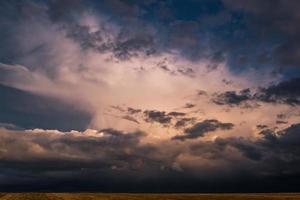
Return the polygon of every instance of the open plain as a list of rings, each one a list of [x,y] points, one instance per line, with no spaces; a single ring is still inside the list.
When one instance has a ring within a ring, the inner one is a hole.
[[[0,200],[300,200],[300,193],[280,193],[276,194],[272,193],[254,194],[127,194],[105,193],[0,193]]]

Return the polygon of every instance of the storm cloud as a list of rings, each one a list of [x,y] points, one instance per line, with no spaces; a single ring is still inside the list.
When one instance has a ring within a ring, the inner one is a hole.
[[[199,141],[186,144],[173,142],[158,144],[145,144],[141,143],[142,138],[148,135],[142,132],[126,133],[112,129],[100,130],[88,130],[84,132],[61,132],[53,130],[41,130],[11,131],[1,128],[1,177],[11,176],[10,180],[1,179],[1,188],[13,191],[12,185],[17,189],[25,183],[28,185],[21,190],[43,190],[47,187],[49,191],[58,188],[54,185],[60,182],[68,183],[68,187],[63,187],[62,190],[74,191],[80,189],[118,191],[154,191],[147,184],[154,183],[164,187],[163,188],[153,187],[160,191],[166,190],[173,191],[229,191],[234,187],[248,191],[257,190],[263,185],[270,191],[274,191],[278,187],[285,191],[293,191],[296,187],[283,187],[284,184],[296,183],[296,179],[284,180],[282,183],[282,178],[288,176],[299,177],[299,143],[299,124],[294,124],[284,130],[263,132],[261,137],[255,140],[251,140],[242,137],[218,138],[213,141]],[[261,180],[257,187],[239,186],[239,183],[247,182],[251,183],[255,180]],[[209,176],[219,182],[213,186],[205,181]],[[204,185],[202,189],[195,187],[185,188],[185,186],[196,184]],[[198,161],[192,165],[188,160],[189,156]],[[143,184],[136,185],[139,181],[138,176],[143,177]],[[222,183],[230,183],[233,187],[223,187]],[[43,184],[35,184],[44,179],[49,180]],[[166,184],[176,180],[177,184]],[[206,173],[198,175],[199,170]],[[81,181],[74,185],[74,180]],[[186,159],[182,157],[182,153],[186,155]],[[123,184],[117,184],[116,179]],[[219,163],[215,167],[213,163]],[[108,189],[112,185],[116,187]]]
[[[159,1],[155,0],[135,1],[114,0],[90,1],[73,0],[27,1],[0,1],[0,191],[77,191],[128,192],[299,192],[300,168],[299,156],[300,86],[300,57],[299,0],[260,0]]]

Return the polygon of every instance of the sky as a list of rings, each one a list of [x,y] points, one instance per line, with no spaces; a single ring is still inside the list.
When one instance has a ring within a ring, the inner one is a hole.
[[[0,6],[0,191],[88,191],[113,192],[299,192],[300,176],[300,1],[296,0],[89,0],[2,0]]]

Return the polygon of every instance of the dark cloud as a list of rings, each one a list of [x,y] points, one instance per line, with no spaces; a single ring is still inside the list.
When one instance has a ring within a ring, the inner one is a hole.
[[[274,53],[274,57],[275,59],[281,67],[298,67],[299,69],[300,63],[300,55],[299,50],[300,44],[300,40],[299,36],[296,37],[299,37],[295,39],[291,39],[280,45],[280,46],[275,49]],[[299,21],[296,23],[299,23],[300,22],[300,18]]]
[[[152,143],[143,132],[126,132],[110,129],[76,132],[71,130],[85,130],[91,122],[92,114],[76,104],[69,104],[59,99],[42,96],[19,90],[8,86],[0,85],[0,190],[6,191],[37,190],[73,191],[136,192],[236,192],[251,191],[268,192],[299,191],[300,169],[300,159],[299,140],[300,124],[288,125],[288,119],[297,115],[281,112],[273,122],[279,126],[260,124],[256,126],[259,136],[251,139],[242,137],[218,137],[212,141],[202,140],[203,136],[215,131],[224,131],[233,129],[235,124],[209,119],[197,123],[196,113],[173,112],[154,110],[144,110],[122,106],[112,106],[118,117],[134,123],[142,122],[155,123],[184,132],[171,140]],[[118,62],[142,55],[149,56],[165,53],[187,58],[191,61],[203,59],[208,62],[207,71],[218,70],[219,65],[225,63],[234,76],[240,76],[239,72],[253,70],[257,73],[279,73],[285,81],[255,90],[251,89],[222,91],[212,96],[211,100],[214,104],[240,108],[252,106],[257,103],[284,104],[293,106],[293,112],[300,104],[300,81],[299,77],[300,55],[299,51],[300,41],[300,19],[299,14],[300,4],[298,0],[245,0],[161,1],[151,0],[147,1],[117,0],[90,1],[70,0],[26,1],[0,1],[0,63],[7,63],[0,72],[1,82],[8,83],[13,80],[20,85],[34,77],[25,75],[26,68],[13,67],[15,63],[30,68],[28,74],[36,72],[43,74],[51,81],[56,79],[56,70],[64,73],[74,68],[56,69],[61,61],[57,60],[55,54],[63,54],[64,43],[81,46],[80,53],[86,55],[92,51],[99,54],[108,53]],[[171,75],[181,75],[195,79],[199,67],[181,66],[174,69],[167,61],[154,66]],[[100,21],[96,26],[82,25],[84,17],[91,15]],[[232,83],[227,77],[219,77],[228,88]],[[63,61],[63,65],[73,65],[68,56]],[[198,91],[199,96],[204,95],[208,96],[210,91]],[[194,108],[197,104],[187,103],[184,108]],[[88,70],[81,64],[78,73]],[[60,40],[64,40],[62,46],[55,46]],[[279,131],[281,126],[290,126]],[[141,66],[139,70],[145,72],[145,68]],[[49,131],[39,129],[54,129]],[[68,131],[64,133],[55,130]]]
[[[144,32],[146,33],[133,32],[125,28],[120,30],[116,38],[111,38],[107,37],[110,30],[103,25],[96,31],[92,31],[90,27],[73,23],[75,24],[63,24],[62,27],[66,32],[66,37],[71,38],[80,45],[83,50],[92,50],[101,53],[112,52],[117,59],[126,60],[139,55],[140,54],[148,55],[148,56],[156,53],[154,36],[150,33]]]
[[[183,135],[178,135],[172,138],[175,140],[181,140],[183,141],[187,139],[194,139],[200,137],[202,137],[207,133],[219,130],[229,130],[233,128],[235,126],[231,123],[223,123],[217,120],[213,119],[209,120],[205,120],[197,123],[190,128],[185,129]]]
[[[169,112],[167,115],[175,117],[181,117],[186,115],[186,113],[180,112]]]
[[[207,67],[209,71],[211,71],[216,70],[220,63],[224,62],[225,60],[225,56],[223,52],[219,51],[217,52],[216,52],[210,56],[211,63],[210,64],[209,63]]]
[[[23,130],[24,128],[16,126],[16,125],[9,123],[4,123],[0,122],[0,127],[8,130]]]
[[[300,124],[294,124],[287,128],[277,132],[273,130],[269,129],[262,132],[263,137],[255,140],[250,140],[242,137],[240,138],[233,137],[229,138],[218,138],[213,142],[201,142],[190,147],[191,153],[198,156],[202,156],[215,161],[219,159],[224,160],[231,160],[230,162],[235,162],[231,159],[236,159],[231,156],[235,154],[234,151],[229,151],[230,148],[234,148],[242,155],[242,159],[238,159],[240,167],[234,167],[235,164],[231,163],[231,167],[235,168],[237,175],[241,169],[243,176],[253,176],[255,180],[261,180],[263,185],[268,188],[272,185],[276,185],[283,179],[291,181],[290,177],[299,177],[300,173],[299,168],[300,161],[299,156],[300,150],[298,146],[299,136]],[[250,181],[249,177],[245,178]],[[250,170],[247,172],[243,170]],[[281,188],[285,188],[282,185]]]
[[[170,67],[168,67],[167,60],[168,59],[165,59],[157,63],[157,67],[164,71],[165,72],[171,75],[181,75],[186,76],[192,78],[196,77],[195,76],[195,72],[193,68],[187,67],[178,67],[178,68],[174,70],[175,69],[170,69]]]
[[[211,62],[208,66],[209,71],[216,69],[220,63],[228,61],[230,67],[237,71],[253,67],[254,63],[258,68],[277,66],[275,67],[299,66],[299,34],[300,30],[297,25],[299,22],[298,9],[300,5],[297,0],[286,1],[282,0],[275,1],[267,0],[263,2],[256,0],[250,2],[231,0],[214,0],[210,2],[205,1],[201,2],[187,1],[185,5],[175,1],[165,2],[155,1],[147,2],[114,0],[110,1],[94,1],[84,2],[80,0],[66,0],[61,1],[53,0],[45,2],[33,1],[12,1],[1,4],[1,17],[5,20],[13,23],[1,23],[2,33],[1,42],[7,46],[14,46],[12,35],[16,34],[13,25],[18,23],[17,19],[26,18],[37,20],[37,18],[47,18],[54,24],[64,29],[66,36],[73,39],[84,49],[91,49],[101,52],[112,52],[117,59],[128,59],[139,54],[150,55],[175,49],[191,60],[206,58]],[[121,28],[114,41],[103,41],[104,35],[110,32],[103,27],[96,31],[92,31],[78,22],[80,17],[87,13],[104,16],[108,23],[118,24]],[[5,62],[19,56],[21,50],[7,48],[1,51],[0,58],[4,58]],[[190,68],[177,69],[176,73],[193,77],[195,69]],[[159,9],[163,14],[157,14]],[[244,45],[248,46],[246,51]]]
[[[44,132],[42,129],[37,132],[26,132],[18,137],[18,133],[12,131],[8,132],[1,130],[1,134],[3,138],[2,147],[11,149],[10,153],[3,156],[3,160],[9,159],[14,160],[22,160],[26,161],[26,159],[30,158],[38,162],[40,159],[49,160],[54,160],[56,157],[58,160],[75,161],[81,162],[83,163],[99,159],[99,161],[108,162],[113,161],[115,159],[121,159],[123,153],[125,160],[126,158],[125,153],[130,157],[130,153],[134,153],[133,148],[139,148],[138,144],[141,137],[146,135],[142,132],[126,133],[112,129],[103,129],[105,130],[98,131],[92,135],[83,135],[86,133],[79,133],[76,135],[73,133],[63,133],[59,134],[53,131]],[[38,155],[38,150],[33,147],[34,144],[39,145],[41,150],[43,150],[43,158]],[[10,145],[8,146],[9,138],[20,138]],[[19,159],[22,151],[27,152],[21,159]],[[112,167],[105,164],[102,167]],[[79,157],[71,157],[75,154]],[[107,158],[111,156],[111,160]],[[14,148],[20,145],[19,148]]]
[[[192,68],[181,68],[177,70],[178,73],[183,75],[186,76],[193,78],[195,75],[194,76],[195,72]]]
[[[169,112],[152,110],[146,110],[145,112],[144,110],[145,120],[146,122],[150,122],[151,123],[156,122],[161,124],[165,126],[174,126],[174,128],[179,129],[177,128],[182,128],[193,123],[195,120],[195,118],[191,117],[186,117],[187,115],[187,113],[172,111],[174,112]]]
[[[217,138],[213,141],[206,141],[198,140],[179,144],[174,142],[151,145],[141,142],[146,133],[138,132],[127,133],[112,129],[106,129],[94,132],[92,136],[86,133],[58,133],[49,131],[31,132],[11,131],[0,129],[1,143],[0,182],[1,190],[18,191],[48,190],[57,191],[144,191],[195,191],[236,191],[237,187],[239,191],[297,191],[300,161],[299,136],[300,124],[294,124],[287,128],[279,131],[268,129],[261,132],[261,138],[251,139],[241,137]],[[202,161],[192,166],[187,162],[178,163],[178,156],[182,157],[184,153],[196,159]],[[146,187],[150,184],[159,185],[156,187]],[[213,179],[213,185],[209,182]],[[197,187],[192,186],[197,183]]]
[[[196,120],[195,118],[185,118],[187,117],[179,119],[178,119],[175,124],[175,128],[180,129],[178,128],[183,128],[190,125],[194,124]]]
[[[129,107],[128,106],[127,111],[129,114],[136,114],[142,112],[142,110],[141,109],[137,109]]]
[[[287,104],[292,106],[296,106],[300,104],[300,78],[291,78],[265,88],[259,88],[257,93],[252,94],[250,89],[245,89],[238,92],[234,91],[227,91],[223,93],[215,94],[211,101],[218,105],[241,106],[248,108],[254,106],[250,103],[262,101],[260,102],[270,103]]]
[[[249,2],[244,0],[240,1],[234,0],[224,0],[225,5],[229,8],[238,11],[244,12],[251,15],[245,16],[249,27],[252,27],[256,35],[257,35],[256,44],[260,41],[265,42],[272,38],[280,38],[279,42],[275,47],[274,51],[269,51],[271,55],[274,64],[280,67],[286,68],[287,67],[300,67],[299,63],[300,59],[299,53],[300,37],[299,39],[300,28],[296,25],[300,23],[300,18],[298,13],[300,6],[299,1],[295,0],[283,1],[285,0],[278,0],[274,1],[270,0],[262,1],[256,0]]]
[[[269,127],[266,125],[260,124],[255,126],[257,127],[255,128],[260,129],[265,129]]]
[[[114,105],[110,107],[116,110],[121,112],[125,112],[125,109],[120,106],[116,105],[117,106]]]
[[[199,24],[195,21],[186,21],[178,20],[171,23],[169,29],[170,27],[169,45],[170,47],[174,48],[178,48],[189,49],[195,47],[199,42],[199,33],[198,35],[199,28]]]
[[[94,50],[101,52],[105,52],[109,50],[112,50],[113,46],[112,42],[110,41],[104,41],[103,36],[104,33],[100,30],[93,32],[90,29],[90,27],[76,24],[72,25],[65,26],[63,27],[67,30],[66,36],[72,39],[80,45],[83,50],[93,49]]]
[[[261,150],[262,154],[264,154],[275,162],[277,161],[281,164],[289,165],[287,164],[290,163],[295,163],[293,164],[299,163],[299,152],[300,154],[299,148],[296,146],[299,145],[299,138],[300,124],[292,124],[292,125],[285,129],[279,131],[275,131],[271,129],[267,129],[262,131],[261,134],[264,138],[255,142],[255,145],[257,145],[257,148],[262,148]],[[288,155],[292,155],[293,158],[288,158]]]
[[[243,90],[242,90],[238,93],[237,93],[234,91],[229,91],[219,94],[215,95],[217,96],[212,99],[212,101],[216,104],[221,105],[225,105],[234,106],[239,105],[247,101],[252,99],[252,97],[250,89],[245,89]]]
[[[228,140],[226,139],[219,139],[215,142],[219,145],[227,145],[235,148],[239,150],[245,157],[250,159],[253,160],[258,161],[262,159],[262,153],[260,147],[242,138],[232,138]]]
[[[84,50],[90,50],[102,53],[110,52],[118,59],[129,59],[140,54],[147,55],[155,54],[157,50],[155,36],[151,31],[146,28],[140,29],[132,28],[132,26],[139,26],[142,24],[134,23],[127,23],[125,27],[120,24],[120,28],[114,37],[107,37],[112,36],[111,29],[108,28],[110,23],[108,16],[109,14],[104,12],[103,9],[106,6],[112,6],[114,11],[120,10],[120,8],[131,8],[135,7],[138,11],[139,9],[138,5],[130,4],[118,0],[114,1],[103,1],[100,6],[97,1],[84,2],[81,0],[76,0],[72,1],[68,0],[64,0],[60,1],[56,0],[51,0],[46,2],[18,1],[12,1],[3,5],[0,5],[1,8],[5,9],[10,8],[13,14],[9,14],[4,13],[6,21],[11,20],[11,23],[6,26],[6,22],[0,24],[2,28],[8,29],[9,33],[3,35],[3,41],[10,41],[5,43],[16,46],[20,45],[15,42],[16,38],[14,38],[18,33],[14,26],[18,26],[20,23],[28,22],[35,23],[41,21],[41,23],[47,23],[51,26],[54,25],[58,32],[63,33],[66,37],[71,39],[79,45]],[[94,28],[87,25],[83,25],[80,21],[81,18],[88,15],[96,15],[99,13],[105,15],[108,19],[98,23]],[[7,60],[8,58],[13,56],[18,57],[23,56],[28,53],[14,48],[9,52],[2,52],[6,55],[1,55]],[[18,11],[28,7],[32,9],[26,11],[26,15]],[[7,46],[6,51],[11,50]],[[34,9],[38,11],[30,12]],[[19,17],[20,21],[15,20]],[[11,16],[9,15],[15,15],[15,18]]]
[[[229,85],[233,83],[232,81],[225,79],[223,79],[222,82],[227,85]]]
[[[0,166],[1,170],[1,176],[8,176],[12,178],[12,182],[6,179],[0,179],[1,190],[7,189],[11,185],[15,186],[10,190],[15,190],[18,185],[29,184],[31,188],[49,188],[52,182],[58,183],[62,181],[73,180],[84,181],[86,175],[93,183],[102,185],[95,180],[102,176],[113,177],[117,173],[120,181],[125,180],[135,174],[141,173],[145,175],[151,166],[159,169],[159,160],[156,161],[147,156],[156,151],[154,147],[139,144],[140,139],[146,135],[141,132],[126,133],[111,129],[107,129],[99,131],[93,135],[74,135],[74,133],[66,133],[44,132],[41,129],[39,133],[25,132],[27,133],[8,131],[0,129],[1,138],[1,162]],[[69,183],[69,189],[81,187],[81,183],[78,185]],[[47,180],[44,185],[37,184],[42,179]],[[10,151],[4,154],[3,150]]]
[[[166,60],[164,60],[159,62],[158,61],[157,66],[164,71],[174,73],[174,72],[170,70],[172,69],[169,69],[167,65]]]
[[[145,119],[146,122],[156,122],[160,123],[164,125],[167,125],[171,123],[171,121],[172,117],[167,115],[166,112],[162,111],[148,110],[144,111],[144,113],[146,118]]]
[[[277,124],[288,124],[288,121],[277,120],[276,123]]]
[[[201,96],[206,95],[207,95],[207,92],[203,90],[198,90],[197,93],[197,95]]]
[[[27,92],[10,87],[2,85],[0,85],[0,122],[13,124],[20,127],[27,128],[59,129],[64,131],[71,130],[82,130],[86,129],[91,120],[92,116],[88,111],[80,110],[80,107],[75,107],[71,104],[65,103],[58,99],[35,95]]]
[[[277,118],[280,119],[284,119],[288,117],[286,115],[281,113],[282,114],[277,114]]]
[[[283,103],[291,105],[299,105],[300,103],[300,99],[299,101],[300,95],[300,78],[291,78],[293,79],[286,80],[274,85],[272,85],[266,88],[262,88],[260,92],[256,94],[255,93],[255,98],[265,102],[276,103]]]
[[[190,103],[186,103],[184,107],[185,108],[192,108],[196,106],[195,104]]]
[[[128,59],[134,56],[138,56],[138,53],[143,53],[146,55],[151,55],[155,53],[156,53],[155,46],[155,41],[153,36],[149,34],[145,33],[137,34],[131,37],[123,39],[122,35],[126,35],[129,33],[123,33],[121,32],[117,42],[113,50],[116,57],[120,58],[121,59]]]
[[[197,119],[193,117],[187,117],[188,113],[174,111],[170,112],[154,110],[145,110],[128,107],[127,110],[119,106],[110,106],[114,109],[122,113],[127,114],[121,117],[121,118],[138,124],[140,123],[138,119],[144,119],[145,122],[149,123],[153,123],[155,122],[169,127],[172,126],[177,129],[178,128],[182,128],[188,125],[190,125]]]
[[[139,121],[133,117],[128,115],[126,115],[122,117],[124,119],[129,121],[134,122],[138,124],[139,124]]]
[[[114,16],[121,20],[126,21],[131,21],[137,19],[142,12],[142,8],[140,6],[145,3],[144,1],[138,2],[131,1],[115,0],[105,0],[101,2],[100,6],[105,7],[103,8],[109,9],[110,13],[109,14]]]
[[[282,146],[287,152],[289,149],[293,149],[293,145],[294,147],[300,144],[299,139],[300,124],[292,124],[292,125],[285,129],[276,133],[277,135],[278,142],[282,145],[284,146]],[[286,148],[285,145],[291,145],[291,146]],[[298,152],[296,153],[299,153],[298,150],[294,149]]]
[[[86,5],[88,5],[87,3],[82,1],[83,0],[51,0],[47,2],[49,3],[48,4],[47,15],[48,13],[50,19],[55,22],[68,21],[68,22],[73,21],[74,21],[76,17],[77,17],[86,9],[87,9]]]

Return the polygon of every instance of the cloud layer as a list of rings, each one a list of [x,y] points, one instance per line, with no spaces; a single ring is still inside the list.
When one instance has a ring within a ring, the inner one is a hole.
[[[0,2],[0,98],[0,190],[109,191],[213,192],[232,191],[297,191],[299,183],[299,120],[300,116],[299,25],[299,2],[295,0],[262,1],[226,0],[198,1],[125,1],[121,0],[103,1],[18,1]]]

